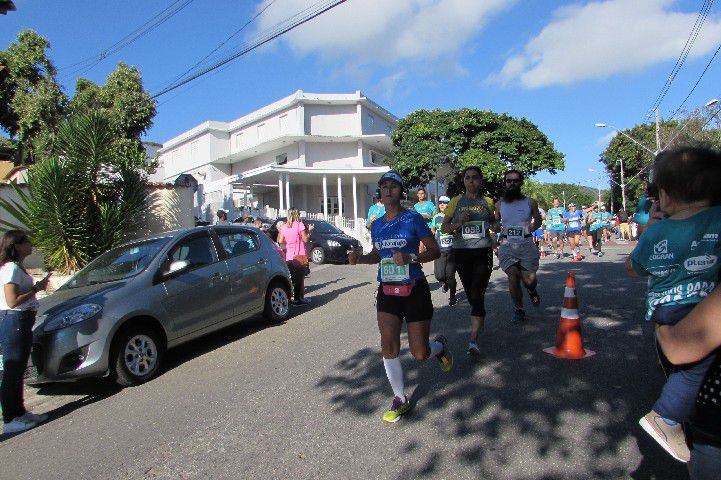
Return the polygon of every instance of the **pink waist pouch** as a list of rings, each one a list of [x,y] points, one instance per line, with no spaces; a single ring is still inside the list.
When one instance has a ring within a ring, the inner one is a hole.
[[[409,297],[415,284],[415,280],[407,284],[383,284],[382,286],[384,295],[404,297]]]

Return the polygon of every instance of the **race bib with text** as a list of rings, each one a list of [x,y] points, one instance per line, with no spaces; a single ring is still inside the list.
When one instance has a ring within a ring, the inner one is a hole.
[[[485,222],[481,221],[471,221],[464,224],[461,231],[463,239],[481,239],[486,237],[486,231]]]
[[[409,265],[397,265],[392,258],[383,258],[380,265],[381,273],[381,282],[405,282],[410,279],[409,272]]]

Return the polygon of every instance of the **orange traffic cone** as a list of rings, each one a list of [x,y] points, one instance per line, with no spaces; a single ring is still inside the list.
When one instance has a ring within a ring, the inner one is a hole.
[[[566,284],[565,291],[560,320],[555,346],[543,350],[543,351],[559,358],[574,359],[580,359],[596,354],[593,351],[584,349],[578,310],[578,303],[576,295],[575,277],[573,272],[569,272]]]

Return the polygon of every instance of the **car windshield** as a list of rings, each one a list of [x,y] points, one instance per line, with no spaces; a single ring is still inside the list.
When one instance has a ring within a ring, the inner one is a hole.
[[[314,232],[318,233],[327,234],[344,234],[341,230],[335,226],[327,222],[321,221],[315,221],[313,222],[308,222],[314,224]]]
[[[162,247],[167,242],[169,238],[157,238],[115,248],[99,256],[68,281],[62,288],[76,288],[94,284],[126,279],[139,273],[144,270]]]

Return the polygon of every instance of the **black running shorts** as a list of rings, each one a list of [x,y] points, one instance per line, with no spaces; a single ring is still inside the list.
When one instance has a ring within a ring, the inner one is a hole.
[[[409,296],[405,297],[385,295],[383,292],[382,283],[379,286],[377,296],[377,311],[394,315],[409,323],[418,321],[429,320],[433,317],[433,307],[430,289],[428,281],[424,278],[420,280],[417,280]]]

